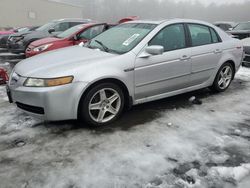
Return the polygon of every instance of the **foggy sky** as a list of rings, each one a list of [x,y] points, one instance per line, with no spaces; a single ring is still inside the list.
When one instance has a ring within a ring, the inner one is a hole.
[[[54,0],[79,5],[83,7],[83,17],[100,21],[117,22],[120,18],[133,15],[139,16],[142,19],[158,19],[181,18],[187,18],[203,20],[211,22],[220,21],[233,21],[237,22],[250,20],[250,0]]]
[[[239,3],[241,4],[246,2],[250,0],[175,0],[173,1],[180,2],[180,1],[189,2],[196,3],[197,1],[205,5],[209,5],[213,3],[218,5],[231,4],[239,4]],[[161,0],[163,1],[165,0]]]

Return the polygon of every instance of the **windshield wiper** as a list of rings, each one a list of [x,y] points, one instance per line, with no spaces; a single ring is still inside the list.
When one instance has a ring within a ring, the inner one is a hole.
[[[97,40],[93,40],[100,45],[101,45],[101,46],[104,50],[105,52],[109,52],[111,50],[101,42]]]

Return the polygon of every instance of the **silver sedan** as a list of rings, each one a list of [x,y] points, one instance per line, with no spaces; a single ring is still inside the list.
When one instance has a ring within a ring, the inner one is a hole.
[[[99,35],[84,46],[76,46],[53,51],[24,60],[16,65],[11,75],[10,81],[6,87],[10,102],[16,103],[17,107],[35,116],[51,121],[74,119],[78,119],[92,125],[99,126],[105,125],[117,119],[123,110],[137,104],[148,102],[183,93],[207,87],[219,92],[225,91],[229,86],[242,62],[243,54],[243,47],[240,41],[232,38],[222,30],[206,22],[182,19],[174,19],[159,21],[135,21],[121,24]]]

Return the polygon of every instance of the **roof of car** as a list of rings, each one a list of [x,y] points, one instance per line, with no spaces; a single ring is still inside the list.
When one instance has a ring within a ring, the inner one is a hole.
[[[144,23],[155,24],[159,25],[163,23],[172,22],[186,22],[186,23],[188,22],[193,23],[208,24],[210,23],[198,20],[190,19],[189,19],[173,18],[172,19],[168,19],[154,20],[138,20],[127,22],[128,23]]]
[[[237,22],[225,21],[218,21],[214,22],[214,24],[235,24]]]
[[[53,20],[53,21],[62,22],[67,21],[76,22],[80,22],[78,21],[83,22],[90,22],[93,20],[89,19],[75,18],[62,18],[64,19]]]

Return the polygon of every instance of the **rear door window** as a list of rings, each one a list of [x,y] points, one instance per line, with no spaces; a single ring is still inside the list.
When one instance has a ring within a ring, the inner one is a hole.
[[[213,43],[212,38],[209,27],[203,25],[195,24],[188,24],[189,31],[190,31],[192,46],[198,46],[205,45]]]

